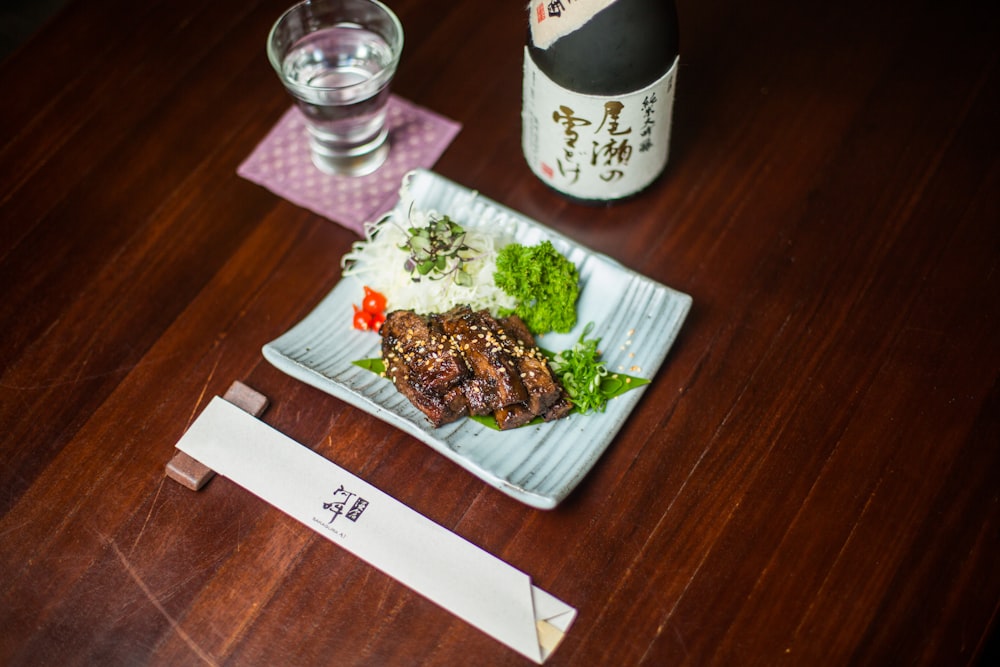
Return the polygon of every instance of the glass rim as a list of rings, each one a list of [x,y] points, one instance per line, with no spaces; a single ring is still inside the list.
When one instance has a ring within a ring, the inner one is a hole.
[[[389,40],[393,58],[373,79],[339,86],[307,86],[290,82],[285,76],[283,69],[283,61],[285,53],[278,53],[274,46],[277,32],[282,24],[293,14],[306,7],[344,4],[344,0],[300,0],[282,13],[269,30],[266,45],[268,60],[284,85],[300,90],[316,92],[342,91],[356,87],[379,85],[393,75],[400,60],[404,44],[404,31],[398,16],[385,4],[379,0],[345,0],[370,6],[382,12],[391,24],[396,34],[396,40]],[[316,30],[309,30],[303,34],[308,34]]]

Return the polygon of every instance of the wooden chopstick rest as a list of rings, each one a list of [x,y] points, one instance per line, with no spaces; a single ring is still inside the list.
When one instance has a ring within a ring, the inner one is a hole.
[[[198,491],[214,476],[215,472],[184,452],[177,451],[165,468],[165,475],[192,490]],[[239,381],[234,381],[224,395],[223,399],[247,412],[255,417],[260,417],[269,405],[267,397]]]

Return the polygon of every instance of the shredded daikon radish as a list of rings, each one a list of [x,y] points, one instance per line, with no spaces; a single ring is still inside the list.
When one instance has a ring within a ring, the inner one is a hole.
[[[462,220],[456,220],[466,231],[464,243],[472,250],[464,254],[475,258],[462,264],[461,270],[471,278],[467,285],[458,285],[453,274],[437,279],[413,274],[404,267],[409,254],[401,248],[408,239],[408,227],[428,227],[432,220],[442,218],[436,211],[418,211],[414,205],[404,182],[400,192],[401,206],[377,222],[365,224],[366,239],[355,244],[342,260],[344,276],[354,276],[386,297],[388,310],[407,309],[422,314],[445,312],[458,305],[467,305],[474,309],[487,309],[496,316],[501,309],[513,310],[516,300],[494,284],[497,251],[514,239],[503,233],[502,226],[482,225],[487,231],[473,227]],[[409,211],[404,220],[395,212]]]

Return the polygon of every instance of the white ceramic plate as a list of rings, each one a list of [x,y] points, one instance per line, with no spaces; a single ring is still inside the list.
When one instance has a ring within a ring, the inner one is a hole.
[[[380,337],[352,329],[352,303],[360,303],[364,291],[358,278],[344,277],[304,320],[263,348],[264,357],[281,370],[407,432],[493,486],[532,507],[552,509],[573,490],[605,451],[642,395],[644,388],[634,389],[610,401],[605,412],[585,415],[575,414],[557,421],[500,433],[467,418],[435,429],[395,388],[391,382],[351,362],[379,356]],[[581,283],[577,328],[567,334],[547,334],[537,342],[546,349],[558,351],[575,344],[587,322],[596,323],[589,337],[599,337],[608,370],[653,379],[675,339],[691,305],[690,297],[636,273],[607,257],[589,250],[520,214],[426,170],[412,173],[409,188],[419,210],[433,210],[447,215],[469,229],[483,224],[505,227],[519,243],[532,246],[547,238],[579,268]]]

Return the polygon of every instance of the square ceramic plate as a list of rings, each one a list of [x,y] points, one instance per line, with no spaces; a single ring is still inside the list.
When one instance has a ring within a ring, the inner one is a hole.
[[[575,414],[557,421],[500,433],[468,418],[435,429],[386,379],[354,365],[354,361],[379,356],[380,338],[372,333],[354,330],[351,325],[352,303],[360,303],[364,287],[356,277],[344,277],[304,320],[263,348],[264,357],[282,371],[355,406],[403,430],[498,489],[531,506],[550,510],[569,494],[595,464],[640,399],[644,388],[634,389],[610,401],[605,412],[585,415]],[[577,328],[567,334],[547,334],[537,342],[544,348],[558,352],[575,344],[587,322],[596,323],[590,337],[599,337],[608,370],[653,379],[675,339],[691,305],[690,297],[631,271],[610,258],[587,249],[560,234],[427,170],[411,173],[409,189],[418,209],[446,214],[467,228],[489,225],[490,229],[502,229],[526,246],[548,239],[579,268],[581,283]],[[405,214],[398,205],[392,215]]]

